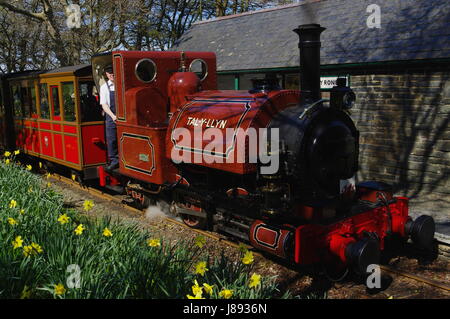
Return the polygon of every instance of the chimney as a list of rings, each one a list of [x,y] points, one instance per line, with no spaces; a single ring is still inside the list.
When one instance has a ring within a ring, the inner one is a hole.
[[[320,99],[321,98],[320,85],[320,49],[321,45],[320,38],[320,34],[326,29],[317,24],[304,24],[306,25],[301,25],[296,29],[292,31],[296,32],[299,36],[300,62],[300,88],[301,94],[300,103],[301,105],[310,104]]]

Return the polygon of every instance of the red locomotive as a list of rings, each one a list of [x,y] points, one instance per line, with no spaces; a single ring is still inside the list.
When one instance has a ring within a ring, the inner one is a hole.
[[[364,274],[368,265],[378,263],[380,252],[385,249],[385,240],[390,237],[411,238],[417,246],[428,247],[434,239],[434,220],[425,214],[413,221],[408,215],[408,198],[395,197],[387,184],[370,181],[360,183],[343,193],[343,187],[355,174],[358,168],[359,134],[348,113],[355,99],[354,93],[341,82],[332,89],[330,101],[320,99],[320,34],[325,28],[312,24],[299,26],[295,31],[300,36],[300,90],[281,90],[275,78],[256,80],[251,91],[218,91],[217,86],[215,54],[205,52],[140,52],[120,51],[94,56],[92,60],[93,78],[98,88],[103,83],[102,70],[112,62],[114,67],[118,146],[120,167],[113,171],[105,171],[106,156],[102,123],[87,125],[82,120],[81,100],[77,96],[73,135],[78,136],[79,158],[84,160],[77,166],[69,165],[85,179],[98,178],[100,185],[124,190],[143,205],[160,198],[170,203],[171,212],[182,217],[186,225],[228,233],[249,242],[256,248],[301,265],[321,263],[349,267]],[[70,151],[62,154],[54,148],[53,155],[63,157],[58,161],[45,155],[42,139],[46,132],[64,124],[60,131],[51,133],[56,146],[58,133],[66,141],[66,112],[62,111],[62,124],[52,108],[49,129],[42,129],[45,121],[38,114],[25,129],[39,128],[39,145],[18,144],[25,152],[55,162],[70,161]],[[77,93],[81,82],[77,80],[75,86]]]

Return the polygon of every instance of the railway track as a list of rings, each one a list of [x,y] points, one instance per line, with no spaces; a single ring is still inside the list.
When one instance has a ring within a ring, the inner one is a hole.
[[[51,174],[50,178],[54,179],[88,193],[91,195],[101,199],[113,202],[123,208],[132,212],[142,214],[143,211],[127,204],[122,199],[95,188],[84,185],[58,174]],[[450,285],[406,271],[394,268],[387,265],[380,265],[380,268],[384,271],[399,276],[407,278],[414,281],[426,284],[445,291],[450,292]],[[211,233],[197,229],[191,228],[176,219],[168,217],[164,217],[165,221],[172,223],[204,236],[221,242],[234,248],[238,248],[240,244],[221,238],[221,237]],[[264,256],[257,252],[252,252],[258,256]],[[249,248],[251,248],[251,246],[244,244]]]

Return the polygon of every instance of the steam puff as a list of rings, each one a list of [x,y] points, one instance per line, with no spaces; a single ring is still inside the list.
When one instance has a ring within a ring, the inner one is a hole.
[[[172,218],[176,217],[172,215],[169,210],[169,205],[164,202],[160,201],[155,204],[157,205],[152,205],[147,208],[145,214],[146,218],[153,220],[162,219],[167,217]]]

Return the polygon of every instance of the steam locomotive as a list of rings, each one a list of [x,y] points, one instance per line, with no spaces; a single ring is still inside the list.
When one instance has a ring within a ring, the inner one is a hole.
[[[93,56],[91,69],[80,67],[72,69],[74,102],[72,111],[65,105],[71,101],[64,96],[63,84],[69,81],[67,73],[57,82],[49,82],[50,91],[41,86],[46,74],[33,75],[36,80],[34,87],[39,90],[36,105],[36,115],[19,121],[10,111],[16,125],[14,146],[48,163],[57,163],[66,167],[85,181],[97,180],[101,186],[125,192],[143,207],[161,198],[171,204],[169,209],[191,227],[223,232],[249,242],[255,248],[299,265],[328,264],[343,268],[349,267],[359,273],[366,273],[368,265],[378,263],[387,239],[393,237],[409,239],[422,248],[428,248],[434,239],[434,220],[424,215],[413,220],[408,215],[408,198],[394,197],[390,186],[381,182],[367,181],[355,185],[349,184],[358,169],[359,133],[349,115],[349,110],[355,102],[355,93],[340,79],[330,94],[330,100],[322,99],[320,89],[320,34],[326,29],[316,24],[307,24],[293,30],[299,35],[300,61],[300,90],[284,90],[279,87],[276,78],[268,77],[254,81],[254,88],[248,91],[217,91],[216,58],[212,52],[149,52],[119,51]],[[106,159],[104,124],[98,117],[99,104],[85,105],[82,95],[105,82],[102,70],[112,62],[114,69],[118,143],[120,167],[112,171],[105,169]],[[48,118],[42,116],[42,108],[51,114]],[[67,114],[74,114],[72,121],[67,120]],[[81,82],[87,85],[82,93]],[[93,113],[87,121],[86,112]]]

